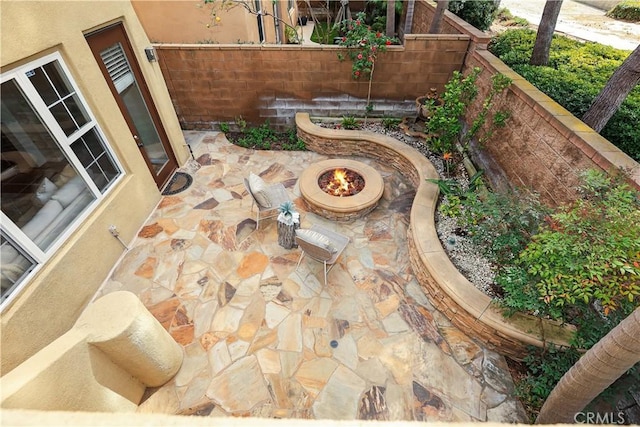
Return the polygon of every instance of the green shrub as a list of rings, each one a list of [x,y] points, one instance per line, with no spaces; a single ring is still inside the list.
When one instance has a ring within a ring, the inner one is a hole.
[[[356,118],[352,116],[343,116],[341,123],[342,128],[350,130],[356,129],[359,127],[358,122]]]
[[[401,119],[388,117],[386,117],[382,119],[381,123],[384,128],[388,130],[390,130],[397,129],[399,124],[401,123]]]
[[[282,148],[283,150],[294,151],[306,151],[306,145],[304,141],[297,136],[296,127],[291,127],[286,132],[287,142],[283,143]]]
[[[528,371],[527,375],[518,382],[516,389],[516,393],[532,418],[531,421],[534,422],[537,414],[548,396],[567,370],[568,371],[579,358],[579,354],[574,348],[566,349],[560,349],[553,346],[543,353],[538,348],[532,347],[529,348],[529,355],[522,361],[526,366]]]
[[[442,105],[436,106],[433,100],[429,100],[432,104],[426,104],[431,113],[431,117],[426,124],[426,130],[428,134],[435,135],[429,139],[429,146],[436,153],[441,154],[454,151],[455,145],[462,130],[462,123],[460,119],[464,114],[468,106],[477,96],[478,90],[475,84],[478,77],[481,72],[481,68],[476,67],[466,76],[455,70],[452,76],[445,85],[445,91],[442,95]]]
[[[461,221],[474,243],[478,245],[489,259],[500,269],[513,264],[520,252],[524,249],[538,229],[548,211],[539,201],[535,195],[528,195],[517,193],[506,193],[488,192],[484,194],[473,193],[466,198],[464,203],[465,209]]]
[[[584,43],[561,36],[554,36],[551,47],[549,66],[532,66],[528,64],[536,35],[532,30],[519,29],[504,32],[491,41],[488,49],[518,73],[577,117],[581,118],[613,73],[629,55],[629,51],[617,49],[596,43]],[[640,127],[636,125],[640,119],[640,86],[637,86],[627,97],[600,134],[634,159],[640,162]]]
[[[313,32],[310,38],[311,41],[322,44],[333,44],[334,38],[339,36],[338,28],[334,26],[330,23],[330,27],[328,27],[326,21],[319,20],[314,26]]]
[[[640,22],[640,1],[632,0],[624,0],[613,8],[613,9],[606,13],[606,16],[617,19],[633,22]]]
[[[507,266],[496,274],[495,283],[503,290],[503,295],[499,302],[500,306],[506,316],[511,316],[518,312],[529,313],[542,317],[548,315],[549,311],[549,307],[542,301],[540,297],[534,281],[532,281],[530,276],[525,268],[518,266]]]
[[[615,182],[600,172],[591,171],[584,176],[583,197],[571,205],[550,216],[543,230],[533,237],[531,244],[520,254],[521,264],[528,266],[528,271],[535,279],[539,294],[547,304],[558,307],[599,304],[605,316],[621,307],[625,300],[637,305],[640,301],[640,200],[637,193],[623,182]]]
[[[230,132],[230,125],[227,123],[220,123],[219,125],[220,131],[226,134]]]
[[[499,0],[451,0],[449,3],[448,10],[452,12],[481,31],[488,30],[496,16],[500,2]]]
[[[269,121],[266,121],[263,125],[256,127],[251,127],[246,129],[243,137],[238,138],[237,144],[246,148],[253,148],[267,150],[271,149],[272,143],[278,140],[278,136],[274,129],[270,127]]]
[[[271,127],[268,120],[260,126],[252,127],[248,127],[245,121],[241,118],[237,118],[236,123],[239,128],[239,135],[233,134],[233,139],[229,140],[234,144],[246,148],[262,150],[306,151],[306,143],[300,138],[298,138],[295,126],[282,131],[277,131]],[[222,130],[224,124],[219,124]],[[227,131],[229,126],[227,123]]]
[[[506,8],[502,7],[497,10],[495,20],[499,21],[503,26],[524,27],[528,27],[529,23],[526,19],[519,17],[515,16]]]

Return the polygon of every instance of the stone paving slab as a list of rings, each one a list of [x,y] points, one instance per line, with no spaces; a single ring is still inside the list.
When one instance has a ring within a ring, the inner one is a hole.
[[[151,390],[138,411],[143,412],[211,416],[242,416],[315,419],[527,422],[526,415],[514,395],[513,384],[503,358],[467,337],[431,306],[411,273],[406,246],[409,207],[413,196],[411,186],[386,165],[358,158],[381,172],[386,187],[380,205],[365,218],[339,224],[306,211],[296,184],[297,178],[309,164],[328,158],[311,152],[278,152],[247,150],[228,143],[223,134],[215,132],[185,132],[197,160],[184,168],[195,176],[192,186],[182,193],[164,197],[97,296],[122,289],[134,292],[184,349],[185,361],[175,378],[159,389]],[[266,220],[257,232],[250,199],[241,180],[251,172],[259,174],[268,182],[283,182],[301,215],[302,228],[317,224],[349,236],[351,241],[328,277],[328,287],[322,285],[322,265],[305,257],[296,272],[299,249],[288,250],[278,246],[275,219]]]

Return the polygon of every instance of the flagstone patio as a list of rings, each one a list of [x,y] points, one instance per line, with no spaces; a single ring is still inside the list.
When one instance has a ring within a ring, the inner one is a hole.
[[[527,422],[526,415],[514,395],[514,387],[504,358],[470,339],[432,307],[411,272],[406,243],[407,222],[414,191],[406,181],[390,167],[364,158],[356,158],[381,172],[385,189],[379,206],[365,217],[348,222],[332,222],[305,210],[296,180],[308,165],[329,157],[310,152],[281,152],[248,150],[231,145],[220,132],[184,132],[200,167],[183,167],[194,176],[193,184],[185,192],[163,198],[96,297],[121,289],[134,292],[184,349],[184,363],[175,378],[161,388],[150,390],[138,411],[143,412],[211,416],[243,416],[281,418]],[[305,257],[296,272],[299,249],[287,250],[278,245],[275,219],[266,220],[256,232],[255,215],[242,181],[251,171],[269,182],[283,182],[301,215],[302,227],[318,224],[349,236],[352,241],[328,276],[328,287],[322,285],[322,265]]]

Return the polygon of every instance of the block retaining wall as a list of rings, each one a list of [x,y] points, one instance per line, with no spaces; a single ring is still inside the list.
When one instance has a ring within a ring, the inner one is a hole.
[[[640,190],[640,165],[619,149],[507,66],[487,50],[476,50],[468,58],[465,67],[465,72],[476,66],[484,69],[477,82],[479,94],[474,104],[468,109],[467,122],[480,110],[483,100],[491,85],[491,76],[499,72],[511,78],[513,82],[504,95],[497,99],[495,110],[504,109],[511,113],[506,126],[497,130],[482,147],[475,147],[472,157],[476,165],[488,172],[493,188],[529,188],[539,193],[542,201],[551,206],[555,206],[575,200],[578,196],[576,189],[580,182],[580,174],[587,169],[599,169],[611,174],[621,169],[629,172],[629,183]]]

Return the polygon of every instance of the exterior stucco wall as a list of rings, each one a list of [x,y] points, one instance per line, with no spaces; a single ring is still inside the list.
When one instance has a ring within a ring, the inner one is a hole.
[[[175,0],[171,1],[155,0],[131,0],[133,7],[150,40],[155,43],[255,43],[260,44],[257,23],[257,17],[251,14],[243,7],[239,5],[231,8],[221,6],[222,2],[218,1],[214,3],[206,4],[202,1],[185,1]],[[297,22],[297,14],[295,6],[291,11],[287,10],[287,1],[270,2],[262,0],[262,9],[271,14],[275,13],[272,8],[277,7],[280,18],[292,26]],[[276,43],[275,27],[273,18],[264,17],[264,30],[266,43]],[[213,10],[220,19],[217,23],[211,15]],[[285,32],[281,27],[281,37]]]
[[[4,374],[66,332],[74,323],[123,252],[123,246],[107,231],[110,225],[116,225],[124,242],[132,240],[141,225],[160,199],[160,194],[132,138],[131,134],[84,37],[86,33],[119,21],[123,23],[180,165],[188,159],[189,154],[158,64],[147,62],[143,49],[150,43],[128,1],[31,2],[2,0],[1,64],[3,72],[52,52],[59,51],[124,169],[125,174],[99,206],[62,246],[4,310],[1,315],[2,345],[1,369]]]

